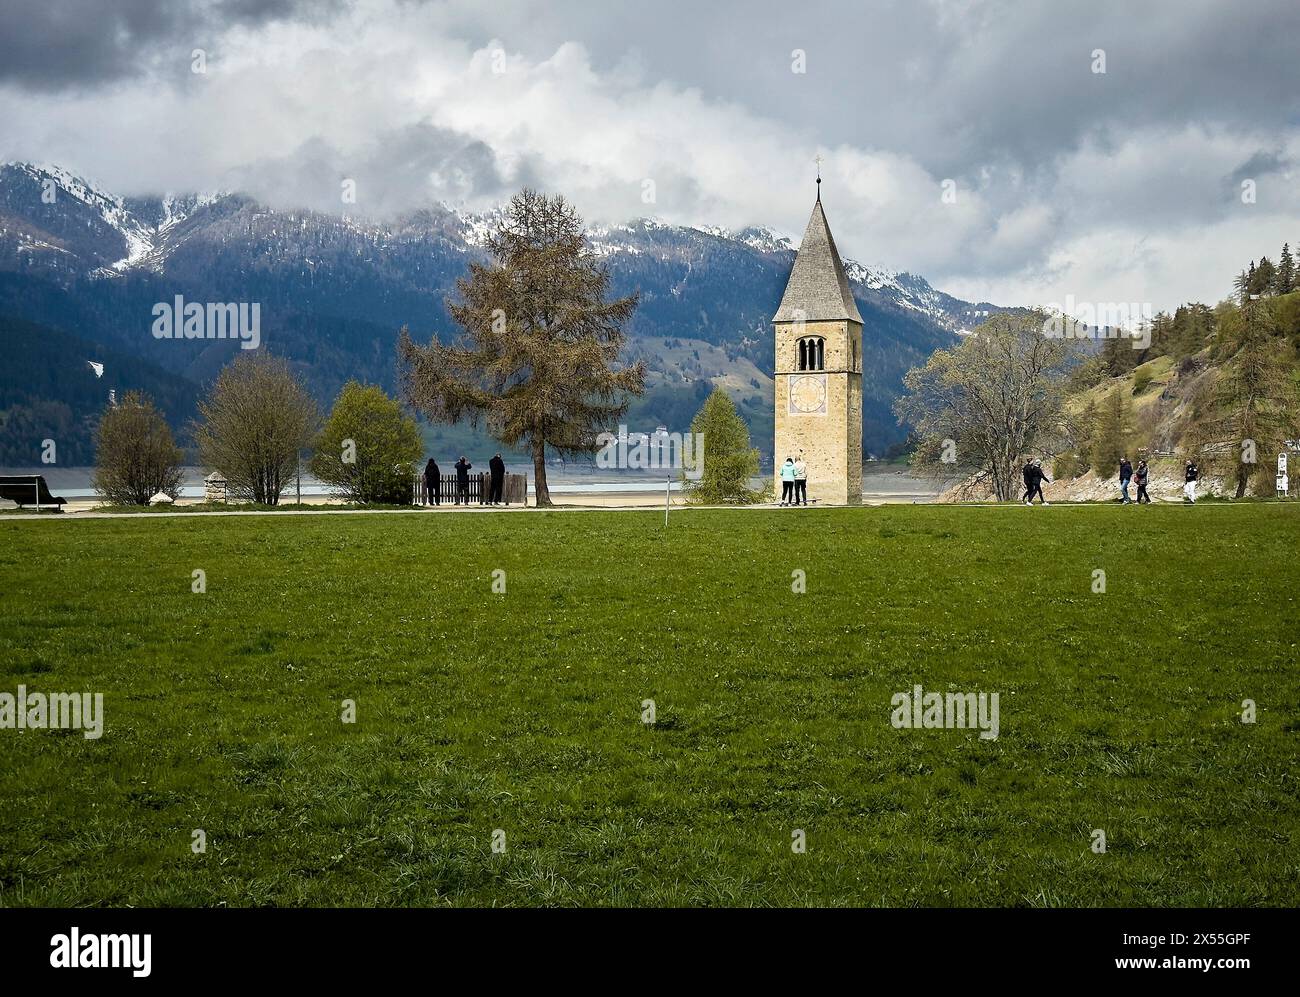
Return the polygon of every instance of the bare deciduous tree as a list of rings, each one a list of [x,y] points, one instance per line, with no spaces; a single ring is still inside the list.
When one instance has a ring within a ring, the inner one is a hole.
[[[221,372],[207,399],[199,404],[201,420],[194,425],[193,431],[202,462],[221,471],[232,494],[261,504],[274,505],[295,473],[300,452],[308,446],[320,420],[316,404],[284,360],[264,354],[242,354]]]
[[[1073,341],[1044,334],[1045,316],[1037,312],[1012,312],[991,317],[954,349],[936,351],[924,365],[909,372],[903,381],[908,392],[894,406],[900,421],[910,422],[921,439],[912,466],[921,473],[991,490],[999,501],[1016,497],[1020,462],[1028,454],[1053,455],[1064,437],[1060,423],[1065,381],[1073,352]]]
[[[120,505],[148,505],[151,497],[160,492],[175,498],[179,493],[182,476],[183,451],[176,446],[171,430],[148,396],[135,392],[126,392],[119,405],[105,409],[97,430],[94,487],[112,503]]]

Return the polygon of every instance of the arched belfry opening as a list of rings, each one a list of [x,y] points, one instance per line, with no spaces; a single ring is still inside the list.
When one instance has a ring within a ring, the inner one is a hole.
[[[821,337],[806,337],[800,339],[798,343],[799,356],[798,361],[798,370],[803,371],[820,371],[825,369],[825,339]]]

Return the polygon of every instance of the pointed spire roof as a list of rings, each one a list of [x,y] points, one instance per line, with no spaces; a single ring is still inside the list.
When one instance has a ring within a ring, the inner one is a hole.
[[[820,199],[820,189],[782,299],[772,322],[815,321],[849,320],[861,324],[862,320],[851,291],[850,285],[827,223]]]

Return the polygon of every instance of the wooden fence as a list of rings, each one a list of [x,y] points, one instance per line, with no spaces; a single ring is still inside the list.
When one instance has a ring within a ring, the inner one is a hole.
[[[436,501],[440,504],[466,504],[487,505],[490,498],[490,474],[486,472],[470,472],[465,496],[461,497],[455,474],[440,474]],[[506,505],[515,504],[527,505],[527,475],[506,473],[503,481],[502,500]],[[424,496],[423,471],[418,471],[415,476],[413,484],[412,505],[435,504],[435,495]]]

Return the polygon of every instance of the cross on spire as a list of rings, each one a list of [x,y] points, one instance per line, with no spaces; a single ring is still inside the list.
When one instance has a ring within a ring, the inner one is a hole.
[[[822,157],[819,154],[815,156],[815,160],[817,171],[816,175],[817,193],[817,202],[820,202],[820,186],[821,182],[820,171],[820,165],[822,161]]]

